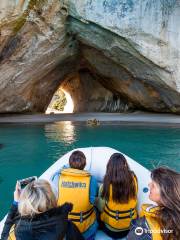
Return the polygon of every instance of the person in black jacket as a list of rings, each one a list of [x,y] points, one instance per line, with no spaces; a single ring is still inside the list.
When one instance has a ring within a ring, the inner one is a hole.
[[[68,214],[72,209],[72,204],[66,202],[64,205],[57,207],[57,202],[54,194],[49,183],[44,180],[37,180],[28,184],[21,192],[17,183],[16,188],[14,195],[14,201],[11,207],[6,220],[4,226],[1,237],[1,240],[16,240],[65,240],[83,240],[83,237],[77,228],[72,222],[68,221]],[[12,231],[12,226],[14,229],[13,234]]]

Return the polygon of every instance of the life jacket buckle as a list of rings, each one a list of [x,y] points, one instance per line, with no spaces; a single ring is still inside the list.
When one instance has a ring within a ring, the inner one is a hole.
[[[84,222],[83,221],[83,212],[81,210],[80,215],[80,223]]]
[[[130,212],[130,219],[132,219],[133,213],[133,209],[131,207]]]
[[[116,219],[118,222],[119,218],[119,211],[117,209],[116,214],[115,220]]]

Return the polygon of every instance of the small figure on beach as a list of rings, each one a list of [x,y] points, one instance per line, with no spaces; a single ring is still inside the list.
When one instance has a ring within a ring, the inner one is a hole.
[[[95,118],[93,119],[88,119],[87,121],[87,125],[92,126],[96,126],[100,125],[100,121]]]

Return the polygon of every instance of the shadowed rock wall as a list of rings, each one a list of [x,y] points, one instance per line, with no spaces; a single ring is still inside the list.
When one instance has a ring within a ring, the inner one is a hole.
[[[102,78],[88,69],[81,69],[77,74],[68,78],[63,82],[62,87],[65,91],[69,92],[71,96],[74,103],[74,111],[77,112],[91,112],[95,111],[106,112],[123,112],[131,109],[132,105],[127,99],[123,99],[123,97],[116,91],[111,91],[107,88],[102,85],[101,82]]]

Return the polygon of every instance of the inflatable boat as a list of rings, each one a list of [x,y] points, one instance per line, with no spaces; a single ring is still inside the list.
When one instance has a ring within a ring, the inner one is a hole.
[[[107,162],[112,154],[118,152],[120,152],[116,150],[108,147],[90,147],[86,148],[81,148],[75,149],[71,151],[64,155],[58,160],[40,176],[40,178],[48,180],[50,180],[51,176],[59,169],[61,169],[64,165],[68,164],[68,161],[70,156],[73,151],[78,150],[82,151],[85,155],[87,160],[87,162],[85,170],[89,171],[91,174],[95,176],[99,183],[101,183],[105,174]],[[140,211],[140,208],[143,203],[153,203],[149,200],[148,196],[149,192],[148,188],[148,184],[150,180],[150,171],[148,170],[138,163],[124,154],[122,153],[126,158],[130,167],[135,173],[138,178],[138,187],[139,185],[138,194],[138,211]],[[98,240],[111,240],[111,238],[110,238],[101,231],[98,231],[98,232],[95,239]],[[6,216],[0,223],[0,236],[1,234]]]

